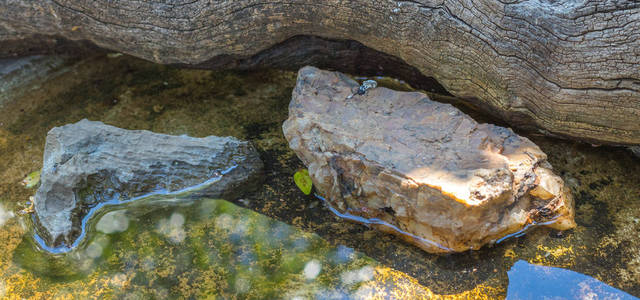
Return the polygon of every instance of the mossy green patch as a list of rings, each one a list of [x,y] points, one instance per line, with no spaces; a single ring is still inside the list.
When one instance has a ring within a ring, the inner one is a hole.
[[[41,170],[40,170],[29,173],[23,180],[22,183],[26,188],[32,188],[36,187],[39,183],[40,179]]]

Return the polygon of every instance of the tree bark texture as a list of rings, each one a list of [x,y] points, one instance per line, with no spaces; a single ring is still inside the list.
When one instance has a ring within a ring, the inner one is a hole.
[[[225,1],[203,0],[110,1],[106,0],[0,0],[0,56],[20,52],[15,46],[33,40],[62,38],[74,41],[87,40],[101,47],[130,54],[160,63],[199,66],[242,66],[242,61],[249,67],[271,64],[275,54],[305,56],[304,43],[287,49],[282,43],[296,36],[316,36],[328,39],[354,41],[415,68],[419,76],[435,78],[448,92],[494,113],[516,127],[538,129],[547,134],[575,138],[594,143],[640,145],[640,1],[545,0],[517,1],[478,0],[406,1],[384,0],[301,0],[283,1],[247,0]],[[354,62],[351,66],[368,65],[366,61]]]

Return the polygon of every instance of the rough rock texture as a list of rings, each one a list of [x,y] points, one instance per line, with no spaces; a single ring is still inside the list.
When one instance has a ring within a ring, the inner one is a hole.
[[[101,203],[116,200],[123,201],[147,194],[173,192],[196,186],[191,192],[203,196],[214,197],[229,196],[239,188],[246,189],[256,178],[256,174],[263,168],[258,154],[251,144],[231,137],[220,137],[212,136],[201,138],[165,135],[142,130],[126,130],[96,122],[83,120],[76,123],[54,128],[47,134],[41,181],[35,200],[35,207],[38,231],[49,246],[71,245],[80,233],[81,220],[91,208]]]
[[[348,0],[304,0],[291,2],[243,0],[233,1],[181,0],[164,1],[104,0],[42,0],[24,1],[0,0],[0,51],[12,55],[19,52],[23,45],[43,39],[37,46],[57,45],[60,38],[77,41],[88,40],[99,46],[159,62],[198,65],[211,59],[242,60],[298,35],[312,35],[341,40],[355,40],[371,48],[400,58],[426,76],[433,77],[451,93],[495,112],[514,126],[541,128],[545,133],[572,137],[596,143],[640,145],[640,5],[638,1],[571,0],[567,1],[429,0],[398,1]],[[302,45],[294,50],[302,56],[307,48]]]
[[[575,227],[572,197],[561,179],[554,175],[544,153],[528,139],[515,134],[512,130],[488,124],[480,124],[450,105],[431,101],[422,93],[398,92],[384,88],[374,88],[361,96],[347,97],[357,90],[358,84],[341,73],[323,71],[313,67],[305,67],[299,71],[298,79],[289,108],[289,117],[282,127],[290,146],[307,166],[315,186],[337,210],[352,219],[378,224],[379,229],[399,234],[428,252],[451,252],[475,249],[536,224],[543,224],[562,230]]]

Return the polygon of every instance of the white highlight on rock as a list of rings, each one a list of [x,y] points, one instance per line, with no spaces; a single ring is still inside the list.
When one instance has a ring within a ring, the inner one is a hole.
[[[121,210],[117,211],[110,212],[104,215],[98,222],[96,226],[97,230],[106,234],[108,234],[127,231],[129,223],[129,218],[125,215],[125,211]]]
[[[319,260],[314,259],[308,262],[307,262],[305,266],[303,271],[304,275],[307,280],[313,280],[318,276],[321,271],[322,267],[322,266]]]

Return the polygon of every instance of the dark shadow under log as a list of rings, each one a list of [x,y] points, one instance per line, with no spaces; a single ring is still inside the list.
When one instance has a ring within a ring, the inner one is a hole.
[[[420,71],[398,58],[369,48],[356,41],[344,40],[335,40],[312,36],[295,36],[270,48],[248,57],[223,55],[215,57],[207,61],[193,66],[198,68],[213,69],[226,69],[247,70],[265,68],[272,68],[296,71],[304,66],[311,65],[324,69],[328,69],[363,76],[387,76],[401,79],[416,88],[435,93],[449,95],[445,88],[437,82],[434,78],[423,75]],[[193,67],[189,65],[180,66]]]

